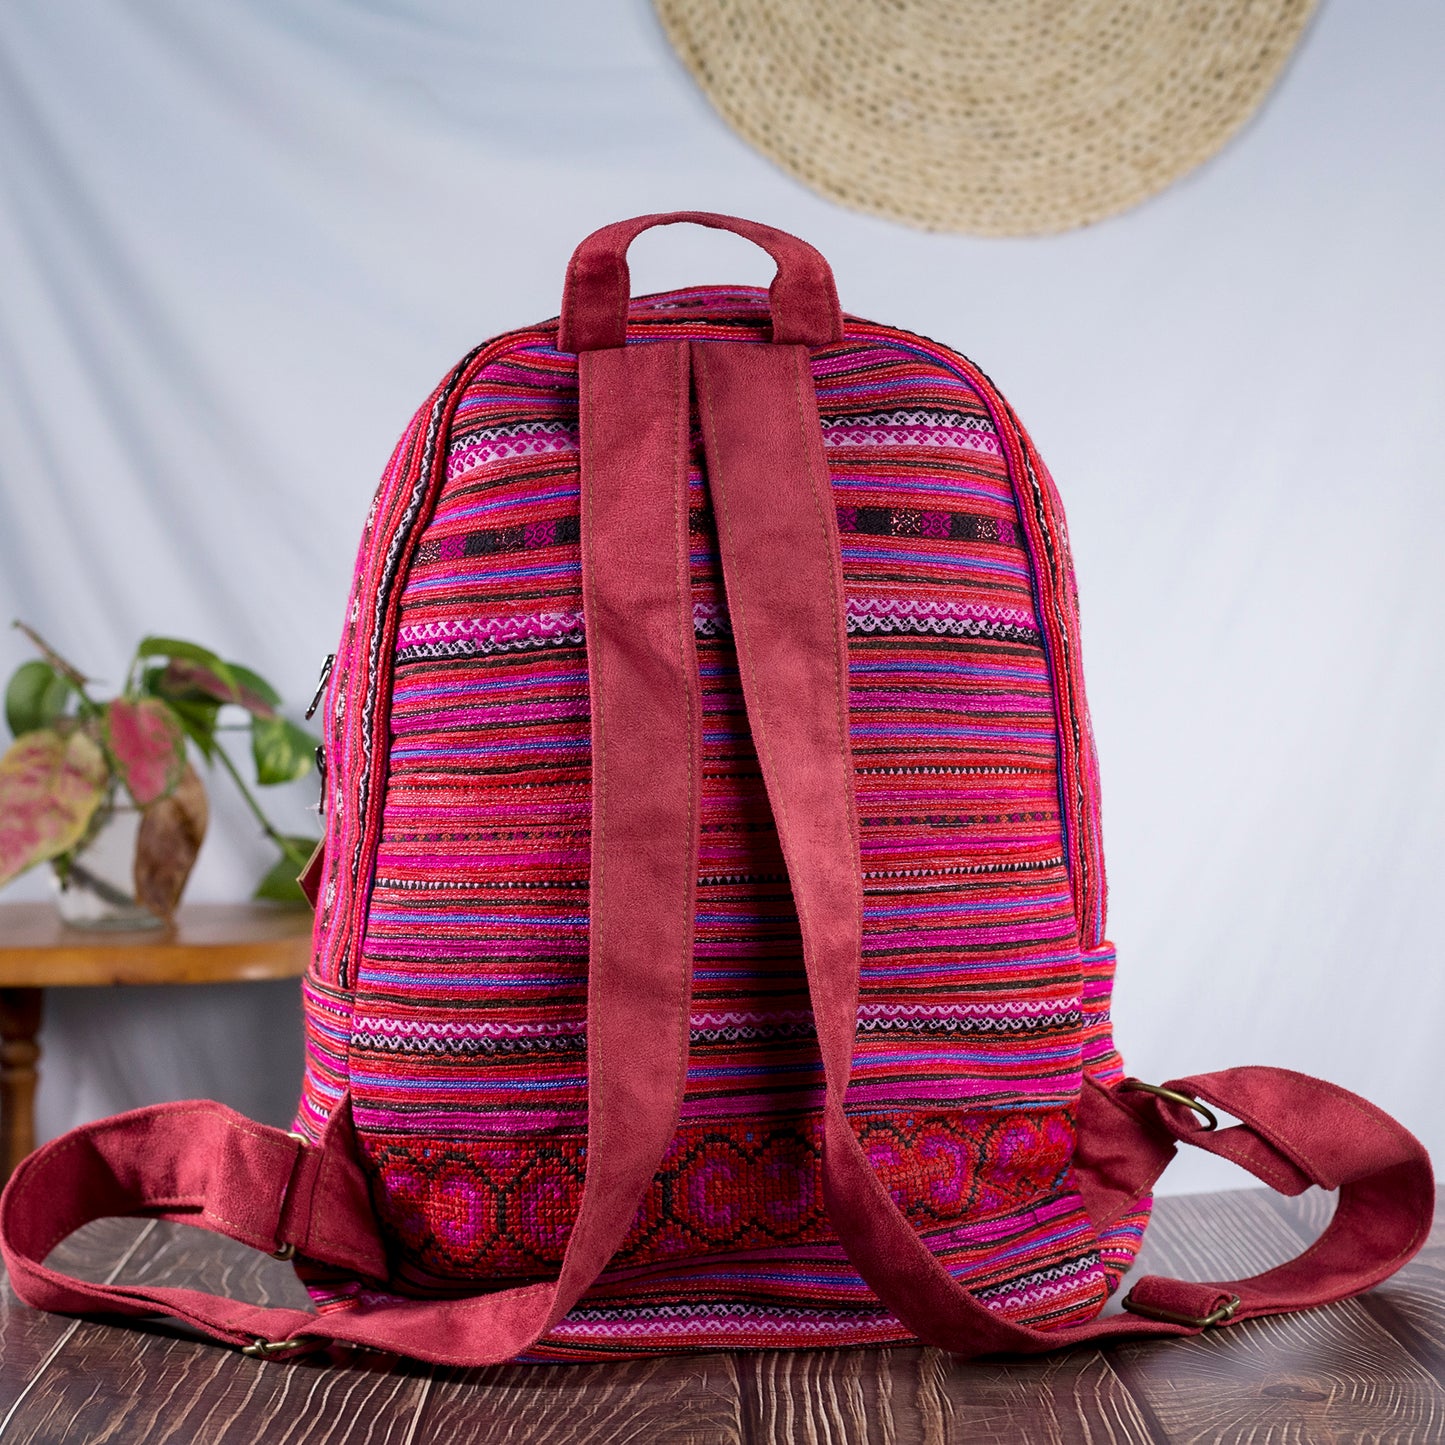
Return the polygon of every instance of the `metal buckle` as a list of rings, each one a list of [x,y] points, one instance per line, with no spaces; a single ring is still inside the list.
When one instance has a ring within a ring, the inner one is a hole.
[[[1126,1078],[1117,1087],[1122,1091],[1137,1091],[1147,1093],[1190,1109],[1199,1117],[1204,1131],[1215,1131],[1218,1127],[1218,1118],[1210,1109],[1195,1098],[1178,1091],[1145,1082],[1135,1078]]]
[[[1205,1316],[1191,1316],[1134,1302],[1132,1290],[1122,1301],[1122,1308],[1141,1316],[1197,1328],[1205,1328],[1221,1324],[1231,1319],[1241,1304],[1240,1296],[1233,1295],[1223,1304]]]
[[[296,1256],[296,1245],[290,1241],[279,1245],[277,1249],[271,1251],[271,1257],[281,1261],[290,1261]],[[296,1141],[305,1148],[310,1142],[306,1136],[298,1132],[288,1130],[287,1137]]]
[[[250,1358],[269,1359],[291,1351],[309,1347],[310,1341],[308,1337],[299,1336],[279,1341],[268,1341],[258,1337],[250,1344],[240,1347],[240,1352]]]

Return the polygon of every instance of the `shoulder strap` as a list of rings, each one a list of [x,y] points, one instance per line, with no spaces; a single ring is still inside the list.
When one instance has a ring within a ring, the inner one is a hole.
[[[840,550],[808,356],[805,348],[694,343],[694,369],[727,594],[747,713],[783,849],[803,937],[805,964],[825,1076],[823,1181],[830,1217],[854,1265],[881,1300],[923,1340],[961,1354],[1042,1350],[1104,1336],[1187,1332],[1207,1324],[1329,1302],[1366,1289],[1402,1265],[1423,1243],[1431,1224],[1434,1192],[1428,1155],[1410,1133],[1374,1106],[1332,1085],[1284,1070],[1242,1069],[1173,1082],[1174,1092],[1208,1100],[1242,1121],[1215,1134],[1190,1123],[1190,1111],[1150,1093],[1129,1104],[1091,1085],[1079,1149],[1090,1189],[1142,1195],[1180,1138],[1235,1160],[1274,1187],[1296,1194],[1312,1183],[1341,1190],[1340,1205],[1325,1235],[1297,1261],[1249,1280],[1203,1285],[1146,1278],[1136,1284],[1128,1301],[1135,1314],[1047,1332],[1013,1323],[990,1311],[952,1278],[919,1238],[867,1160],[845,1108],[853,1055],[862,939],[862,905],[854,773],[849,736],[847,655]]]
[[[0,1243],[18,1295],[33,1305],[62,1311],[173,1315],[218,1338],[275,1354],[302,1342],[339,1341],[460,1365],[502,1362],[531,1347],[580,1298],[620,1247],[675,1131],[686,1071],[697,864],[700,708],[690,583],[688,352],[680,342],[585,353],[580,357],[583,589],[589,656],[593,757],[588,1013],[588,1144],[582,1200],[556,1280],[463,1300],[411,1301],[377,1295],[319,1317],[305,1311],[261,1309],[187,1290],[92,1284],[67,1277],[43,1264],[54,1245],[85,1222],[106,1215],[145,1215],[200,1225],[266,1250],[290,1251],[377,1280],[388,1276],[361,1173],[349,1149],[349,1119],[342,1110],[318,1148],[213,1104],[162,1105],[84,1126],[42,1148],[20,1165],[0,1201]]]

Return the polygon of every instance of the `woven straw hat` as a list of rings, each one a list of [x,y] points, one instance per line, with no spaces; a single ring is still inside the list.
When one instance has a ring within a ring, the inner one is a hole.
[[[1218,151],[1263,101],[1309,18],[1316,0],[653,0],[678,55],[725,118],[747,139],[803,182],[847,205],[930,229],[1002,236],[1058,232],[1109,216],[1155,193]]]

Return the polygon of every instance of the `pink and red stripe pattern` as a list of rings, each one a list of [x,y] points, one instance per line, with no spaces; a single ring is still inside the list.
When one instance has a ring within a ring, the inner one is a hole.
[[[330,870],[318,919],[318,964],[308,984],[309,1066],[299,1125],[312,1135],[347,1091],[382,1219],[396,1247],[395,1288],[426,1294],[553,1273],[577,1204],[584,1155],[590,766],[586,638],[579,570],[576,364],[544,326],[495,341],[458,367],[404,436],[374,505],[328,705]],[[1114,956],[1103,935],[1096,772],[1079,674],[1076,600],[1057,496],[1029,442],[989,383],[961,357],[919,338],[850,319],[843,343],[814,354],[814,374],[841,535],[865,907],[862,989],[850,1112],[871,1159],[933,1250],[994,1309],[1047,1327],[1093,1316],[1137,1250],[1148,1204],[1100,1234],[1071,1184],[1072,1113],[1085,1071],[1119,1077],[1108,1013]],[[694,624],[704,693],[702,827],[691,1047],[681,1129],[615,1266],[544,1344],[544,1358],[740,1345],[848,1344],[907,1338],[854,1274],[828,1229],[817,1178],[819,1071],[788,884],[744,714],[699,445],[690,474]],[[738,288],[679,292],[633,304],[634,336],[758,339],[762,293]]]

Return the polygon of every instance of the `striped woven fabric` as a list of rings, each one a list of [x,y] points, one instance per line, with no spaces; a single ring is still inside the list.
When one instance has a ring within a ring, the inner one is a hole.
[[[453,1292],[555,1274],[580,1197],[585,1154],[590,749],[586,632],[580,589],[577,358],[556,349],[554,324],[500,338],[465,360],[416,417],[383,479],[368,525],[329,702],[328,862],[308,997],[308,1072],[297,1126],[314,1138],[346,1091],[402,1293]],[[869,1158],[935,1254],[991,1308],[1046,1328],[1093,1317],[1135,1255],[1149,1202],[1098,1234],[1071,1181],[1072,1119],[1085,1069],[1104,1082],[1122,1075],[1108,1020],[1114,956],[1104,939],[1096,770],[1079,675],[1076,599],[1055,489],[1022,429],[981,373],[938,344],[850,318],[843,343],[814,353],[814,375],[841,539],[865,908],[865,944],[850,1115]],[[680,1130],[613,1268],[538,1350],[539,1359],[701,1348],[889,1342],[909,1337],[863,1286],[831,1234],[819,1187],[820,1073],[792,900],[743,709],[700,442],[695,435],[690,476],[693,616],[703,688],[703,791],[691,1046]],[[669,293],[632,303],[634,336],[756,340],[767,313],[763,292],[735,287]],[[311,1286],[322,1307],[345,1307],[359,1289],[315,1274]]]

